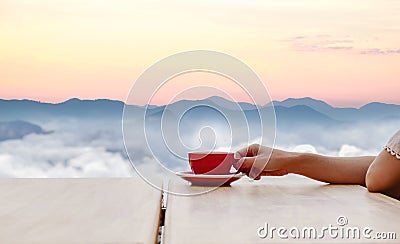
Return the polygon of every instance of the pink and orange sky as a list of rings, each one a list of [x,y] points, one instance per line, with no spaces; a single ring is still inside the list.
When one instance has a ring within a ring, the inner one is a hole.
[[[252,67],[265,82],[273,100],[282,100],[291,97],[313,97],[337,106],[358,106],[374,101],[400,104],[400,0],[352,0],[348,1],[278,0],[249,1],[243,0],[188,1],[184,0],[158,1],[46,0],[0,0],[0,76],[1,80],[0,99],[30,99],[51,102],[60,102],[73,97],[84,99],[106,98],[120,100],[125,99],[133,82],[144,69],[160,59],[177,52],[196,49],[207,49],[221,51],[237,57]]]

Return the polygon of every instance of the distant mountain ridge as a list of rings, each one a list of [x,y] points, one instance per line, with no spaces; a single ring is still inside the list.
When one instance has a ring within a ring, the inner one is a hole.
[[[10,140],[13,139],[20,139],[27,135],[32,134],[48,134],[52,132],[48,131],[44,131],[40,126],[24,121],[11,121],[7,122],[0,122],[0,141]]]
[[[292,106],[303,105],[308,106],[316,110],[319,108],[352,109],[357,109],[359,108],[348,107],[335,107],[327,103],[327,102],[309,97],[304,97],[302,98],[288,98],[282,101],[278,101],[276,100],[272,101],[275,106],[294,107]],[[124,105],[124,102],[118,100],[104,99],[86,99],[72,98],[65,101],[58,103],[49,103],[26,99],[0,99],[0,105],[5,102],[10,103],[28,103],[44,105],[63,105],[77,103],[84,103],[88,104],[99,103],[106,103],[113,104]],[[181,100],[176,102],[184,101],[188,102],[192,102],[205,101],[207,100],[220,103],[236,103],[222,97],[216,96],[212,96],[204,99],[190,100]],[[366,107],[377,106],[395,106],[400,107],[400,104],[391,104],[379,102],[370,102],[360,107],[359,110]],[[256,105],[246,102],[237,102],[245,109],[252,109]],[[167,105],[147,105],[151,108],[166,106]],[[145,106],[134,105],[132,106],[145,107]]]
[[[105,99],[91,100],[82,100],[75,98],[63,102],[54,104],[50,103],[45,103],[29,100],[4,100],[0,99],[0,121],[19,120],[25,120],[42,121],[49,117],[81,117],[104,118],[105,114],[108,117],[117,117],[122,115],[122,111],[124,106],[123,102]]]
[[[273,101],[278,122],[302,121],[306,122],[323,123],[350,122],[354,121],[392,119],[400,119],[400,105],[380,103],[377,102],[369,103],[359,108],[340,108],[334,107],[323,101],[314,99],[309,97],[303,98],[290,98],[283,101]],[[73,117],[101,119],[120,119],[123,113],[124,103],[119,101],[105,99],[89,100],[82,100],[74,98],[61,103],[53,104],[27,100],[0,100],[0,121],[20,120],[35,121],[41,121],[56,117]],[[201,104],[221,109],[236,111],[252,111],[258,107],[253,104],[243,102],[235,103],[229,100],[215,96],[200,100],[182,100],[168,105],[160,106],[152,105],[148,106],[148,114],[159,114],[167,108],[189,107],[195,105]],[[143,111],[145,106],[128,105],[129,107],[138,111]],[[271,103],[258,108],[270,107]]]
[[[346,108],[334,107],[323,101],[314,99],[309,97],[303,98],[290,98],[280,102],[278,101],[273,102],[275,106],[283,106],[288,108],[300,105],[304,105],[309,107],[334,119],[342,121],[356,121],[368,119],[396,119],[400,118],[400,105],[392,104],[388,104],[376,102],[369,103],[359,108]]]

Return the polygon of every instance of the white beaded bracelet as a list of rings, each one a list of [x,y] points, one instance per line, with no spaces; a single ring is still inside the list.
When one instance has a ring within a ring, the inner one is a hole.
[[[396,157],[398,159],[400,159],[400,153],[397,153],[389,147],[387,146],[385,146],[384,149],[392,155]]]

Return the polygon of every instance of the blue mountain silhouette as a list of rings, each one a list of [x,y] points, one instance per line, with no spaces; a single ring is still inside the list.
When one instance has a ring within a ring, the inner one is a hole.
[[[339,121],[351,122],[352,121],[372,120],[393,119],[400,119],[400,105],[380,103],[376,102],[369,103],[365,105],[358,109],[356,108],[342,108],[334,107],[330,105],[323,101],[310,98],[309,96],[305,98],[290,98],[280,102],[276,101],[273,102],[275,106],[281,106],[285,107],[290,108],[300,105],[308,106],[316,111],[332,118]]]
[[[14,139],[20,139],[27,135],[32,134],[43,134],[52,133],[50,132],[44,131],[40,126],[24,121],[12,121],[8,122],[0,122],[0,141],[2,141]]]
[[[359,109],[355,108],[336,108],[322,101],[313,99],[308,97],[299,99],[291,98],[280,102],[274,101],[276,116],[279,123],[291,123],[295,122],[308,123],[317,123],[328,124],[342,122],[350,122],[367,120],[400,119],[400,105],[379,103],[376,102],[367,104]],[[43,103],[29,100],[0,100],[0,121],[25,120],[27,121],[38,122],[46,121],[53,118],[75,117],[93,119],[121,119],[124,106],[123,102],[105,99],[91,100],[82,100],[74,98],[58,104]],[[147,113],[148,116],[161,116],[166,107],[171,111],[200,104],[211,106],[224,111],[237,112],[253,115],[257,112],[255,105],[247,103],[235,103],[220,97],[212,97],[196,101],[190,100],[184,100],[165,106],[149,106]],[[142,106],[129,105],[129,110],[140,112],[146,107]],[[271,105],[267,105],[259,108],[261,109]]]

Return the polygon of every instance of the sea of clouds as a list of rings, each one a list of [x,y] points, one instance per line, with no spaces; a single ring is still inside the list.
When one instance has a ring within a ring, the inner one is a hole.
[[[48,134],[30,134],[21,139],[9,140],[0,142],[0,177],[125,177],[129,177],[137,175],[125,151],[122,130],[122,124],[120,120],[96,120],[72,118],[61,120],[56,119],[40,124],[44,129],[55,132]],[[292,129],[278,127],[276,135],[275,147],[281,149],[300,152],[308,152],[334,156],[351,156],[376,155],[382,148],[388,140],[398,129],[399,121],[383,122],[366,122],[327,128],[315,126]],[[131,158],[136,164],[149,164],[155,160],[151,153],[143,149],[144,145],[140,139],[129,149]],[[181,163],[176,165],[172,162],[167,165],[172,170],[185,170]]]
[[[97,121],[73,119],[67,120],[54,120],[41,125],[44,129],[54,131],[53,133],[44,135],[36,134],[30,134],[21,139],[0,142],[0,177],[118,177],[126,177],[134,175],[134,170],[129,163],[123,149],[123,144],[121,128],[121,123],[117,121]]]

